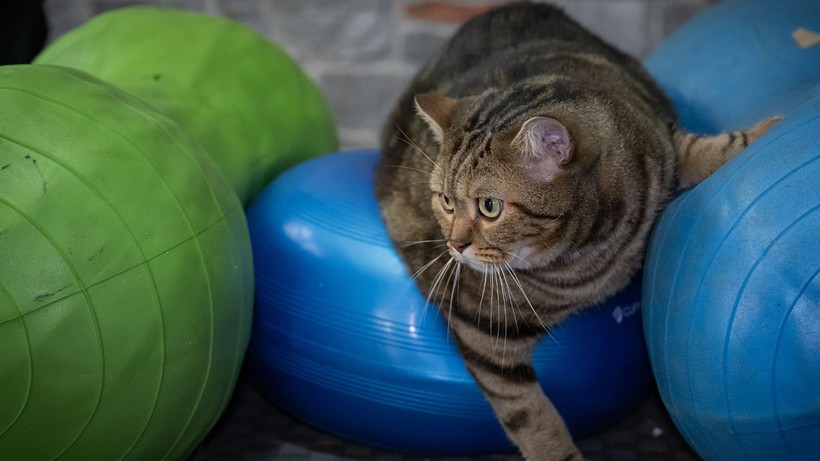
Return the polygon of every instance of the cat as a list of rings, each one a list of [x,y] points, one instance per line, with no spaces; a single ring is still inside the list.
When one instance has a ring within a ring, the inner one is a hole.
[[[585,307],[600,303],[623,288],[641,267],[650,230],[661,210],[677,190],[697,184],[774,124],[778,118],[763,121],[750,130],[705,137],[680,130],[669,100],[637,61],[603,42],[556,8],[547,4],[514,3],[489,11],[466,22],[440,52],[425,64],[400,98],[382,133],[382,154],[376,176],[376,194],[389,236],[421,291],[440,309],[467,367],[508,435],[527,460],[574,460],[583,458],[562,420],[536,380],[531,361],[533,346],[555,325]]]

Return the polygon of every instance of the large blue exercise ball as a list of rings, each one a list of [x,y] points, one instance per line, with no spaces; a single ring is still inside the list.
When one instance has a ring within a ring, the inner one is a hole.
[[[671,202],[653,231],[644,271],[643,318],[650,359],[663,402],[686,440],[705,460],[740,460],[763,459],[816,460],[820,454],[820,212],[820,47],[801,48],[790,34],[799,27],[820,31],[820,2],[738,1],[723,3],[707,11],[675,35],[650,59],[652,72],[669,89],[685,125],[711,132],[740,127],[779,113],[785,118],[700,185]]]
[[[805,100],[805,94],[817,84],[820,73],[820,45],[801,40],[800,36],[820,33],[820,0],[731,0],[719,3],[703,11],[684,24],[655,49],[645,62],[647,69],[660,84],[671,99],[685,128],[700,133],[714,133],[751,127],[764,118],[792,110]]]
[[[394,450],[430,454],[479,454],[513,450],[492,411],[466,369],[438,311],[418,291],[391,244],[380,216],[372,185],[379,152],[368,150],[333,154],[303,163],[280,176],[258,197],[247,212],[254,254],[257,292],[255,318],[247,363],[264,395],[290,413],[316,427],[352,440]],[[612,301],[571,318],[548,335],[533,355],[539,378],[575,436],[583,436],[615,423],[642,402],[652,384],[641,328],[639,280]]]
[[[742,160],[720,170],[709,181],[670,204],[655,229],[647,259],[644,282],[645,328],[651,361],[663,400],[682,434],[704,459],[764,459],[815,460],[820,452],[820,254],[820,86],[812,99],[788,116],[744,152]]]

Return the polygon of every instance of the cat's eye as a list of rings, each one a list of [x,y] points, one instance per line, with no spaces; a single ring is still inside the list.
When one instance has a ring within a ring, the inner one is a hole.
[[[439,199],[444,210],[450,213],[454,211],[454,206],[452,202],[448,196],[442,193],[439,194]]]
[[[478,199],[478,206],[479,210],[483,216],[489,219],[495,219],[499,217],[503,208],[503,201],[499,199],[495,198],[484,197]]]

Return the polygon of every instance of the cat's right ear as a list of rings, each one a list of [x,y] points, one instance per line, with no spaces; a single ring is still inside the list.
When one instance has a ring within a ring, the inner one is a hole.
[[[520,152],[522,160],[535,176],[546,181],[552,180],[563,167],[571,161],[574,156],[574,144],[566,127],[558,120],[547,117],[533,117],[523,123],[522,127],[512,142],[512,147]]]
[[[457,101],[458,100],[434,93],[423,93],[415,96],[415,100],[416,108],[419,114],[426,123],[432,132],[435,140],[439,145],[443,143],[444,132],[449,126],[452,120]]]

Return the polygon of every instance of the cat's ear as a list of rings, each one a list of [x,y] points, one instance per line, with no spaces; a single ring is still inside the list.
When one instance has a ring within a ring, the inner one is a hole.
[[[521,152],[524,160],[534,171],[537,175],[546,180],[552,179],[561,167],[569,163],[574,155],[574,147],[572,139],[566,127],[560,121],[547,117],[535,117],[525,121],[512,143],[513,148]]]
[[[418,113],[427,124],[432,132],[437,143],[441,144],[443,140],[444,131],[448,128],[452,120],[454,111],[457,101],[456,99],[451,98],[434,93],[423,93],[415,96],[415,102]]]

